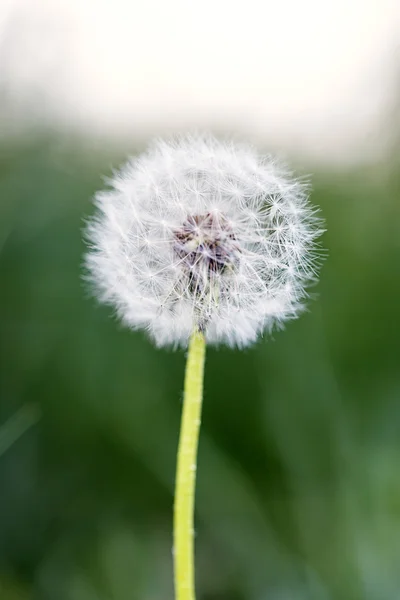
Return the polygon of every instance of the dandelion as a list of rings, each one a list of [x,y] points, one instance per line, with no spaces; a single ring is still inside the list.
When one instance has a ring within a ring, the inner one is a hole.
[[[201,410],[205,343],[244,347],[255,341],[264,332],[273,330],[299,315],[307,298],[307,286],[315,280],[317,271],[316,239],[321,233],[320,220],[308,202],[308,185],[294,178],[270,157],[260,157],[252,147],[231,143],[222,143],[209,136],[186,136],[169,142],[158,141],[144,154],[129,161],[111,180],[111,189],[96,194],[97,215],[89,222],[87,235],[91,248],[86,258],[89,275],[102,301],[115,307],[120,318],[132,329],[145,329],[158,346],[189,346],[185,380],[183,416],[178,454],[174,518],[175,587],[177,600],[194,600],[193,535],[194,493],[197,449]]]

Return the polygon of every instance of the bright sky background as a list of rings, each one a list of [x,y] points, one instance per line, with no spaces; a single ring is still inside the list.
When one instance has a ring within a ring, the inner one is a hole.
[[[382,123],[393,107],[400,61],[400,2],[395,0],[38,0],[0,0],[0,76],[16,106],[26,110],[27,101],[35,101],[35,117],[66,123],[80,129],[115,136],[143,136],[190,127],[208,128],[237,133],[290,150],[295,150],[320,158],[350,158],[358,152],[371,153],[381,142]]]

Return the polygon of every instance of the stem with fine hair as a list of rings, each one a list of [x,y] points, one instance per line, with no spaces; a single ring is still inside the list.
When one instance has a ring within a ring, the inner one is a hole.
[[[194,549],[194,508],[198,442],[201,419],[205,354],[205,339],[203,334],[196,330],[191,336],[187,358],[184,388],[184,398],[177,458],[174,510],[174,560],[175,594],[176,600],[195,600]]]

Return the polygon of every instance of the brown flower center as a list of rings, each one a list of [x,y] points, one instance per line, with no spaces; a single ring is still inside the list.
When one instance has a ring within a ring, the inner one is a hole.
[[[228,221],[223,215],[210,213],[189,216],[180,228],[174,231],[174,250],[180,261],[182,269],[189,279],[189,288],[191,292],[202,294],[208,290],[211,281],[234,267],[237,262],[239,249],[236,238]]]

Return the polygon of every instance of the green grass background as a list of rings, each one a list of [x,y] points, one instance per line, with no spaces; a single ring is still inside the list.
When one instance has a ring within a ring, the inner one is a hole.
[[[395,161],[390,161],[367,168],[314,171],[312,201],[320,206],[328,228],[322,243],[330,251],[308,312],[281,332],[243,352],[210,348],[207,356],[204,413],[199,456],[196,526],[198,600],[394,600],[400,597],[400,224],[400,184]],[[144,335],[122,329],[109,309],[96,304],[81,281],[83,218],[92,212],[91,195],[104,184],[102,178],[121,162],[124,152],[58,136],[34,136],[2,141],[0,151],[0,596],[3,600],[164,600],[173,599],[171,537],[174,472],[182,394],[185,353],[156,350]]]

